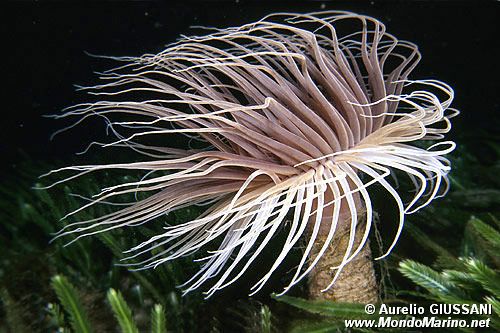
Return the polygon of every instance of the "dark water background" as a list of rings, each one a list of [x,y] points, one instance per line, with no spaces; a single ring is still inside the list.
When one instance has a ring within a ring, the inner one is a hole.
[[[177,1],[164,6],[159,2],[28,2],[8,2],[2,6],[2,29],[4,94],[1,105],[0,138],[0,153],[5,162],[1,164],[2,177],[9,177],[13,168],[26,158],[49,161],[73,158],[75,152],[80,151],[103,130],[101,121],[77,128],[49,142],[50,134],[65,125],[59,121],[43,118],[43,114],[57,113],[62,108],[88,99],[85,95],[74,91],[73,84],[91,84],[97,81],[92,72],[109,69],[109,62],[87,56],[84,52],[107,55],[137,55],[160,52],[166,43],[173,41],[180,34],[190,34],[189,25],[232,26],[250,22],[275,11],[305,12],[326,9],[350,10],[376,17],[386,24],[388,31],[399,38],[413,41],[419,46],[424,58],[411,76],[421,78],[436,78],[448,83],[455,89],[456,97],[454,106],[463,112],[455,121],[452,136],[465,132],[481,131],[493,136],[498,135],[498,116],[499,108],[498,87],[500,50],[499,35],[500,3],[475,1],[461,2],[389,1],[323,2],[317,1],[303,2],[221,2],[211,1],[203,2]],[[489,153],[485,147],[477,147],[485,150],[483,155],[486,160]]]
[[[449,83],[455,90],[455,101],[453,106],[463,113],[453,121],[453,130],[449,137],[473,150],[480,162],[494,164],[497,155],[491,147],[480,143],[476,136],[485,136],[498,143],[500,132],[498,83],[500,75],[500,1],[429,2],[425,1],[334,1],[268,1],[264,2],[234,1],[177,1],[166,4],[158,2],[31,2],[8,2],[0,6],[0,18],[3,49],[2,75],[4,80],[0,124],[0,181],[16,179],[19,170],[27,165],[36,166],[37,161],[47,162],[48,167],[31,173],[40,174],[55,166],[66,166],[73,163],[88,163],[100,158],[119,158],[115,155],[106,156],[100,149],[93,149],[85,156],[75,156],[76,152],[82,151],[90,141],[104,137],[103,120],[96,119],[61,135],[49,142],[50,135],[68,123],[41,117],[42,115],[58,113],[64,107],[89,100],[87,95],[75,91],[73,84],[91,85],[98,82],[93,72],[105,70],[114,64],[108,61],[91,57],[84,53],[120,56],[138,56],[144,53],[157,53],[181,34],[198,33],[189,29],[190,24],[222,27],[239,25],[257,20],[266,15],[277,11],[302,12],[325,10],[349,10],[373,16],[385,23],[388,31],[400,39],[412,41],[419,46],[423,58],[412,74],[412,78],[434,78]],[[211,301],[225,306],[224,301],[235,295],[246,296],[248,284],[242,283],[244,288],[226,293],[226,297]],[[210,317],[215,310],[207,308],[206,317]],[[261,293],[266,296],[272,291]]]

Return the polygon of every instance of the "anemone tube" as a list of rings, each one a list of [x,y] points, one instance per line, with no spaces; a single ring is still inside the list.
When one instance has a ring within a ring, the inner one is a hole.
[[[459,112],[449,107],[454,97],[452,88],[437,80],[412,80],[407,78],[421,58],[417,46],[387,33],[384,24],[373,18],[348,12],[329,11],[305,14],[276,13],[250,24],[224,29],[209,28],[207,35],[183,36],[160,53],[133,57],[108,57],[123,64],[99,74],[102,84],[79,88],[97,97],[98,101],[69,107],[55,118],[76,117],[75,125],[92,116],[102,116],[117,139],[110,143],[93,143],[105,147],[114,146],[132,149],[146,157],[146,161],[100,165],[73,166],[51,171],[73,173],[52,186],[93,171],[113,169],[142,170],[148,173],[143,179],[104,188],[88,203],[68,215],[120,196],[141,193],[147,196],[107,215],[66,225],[55,237],[77,234],[74,240],[118,228],[132,227],[156,220],[177,209],[194,204],[207,206],[205,212],[197,218],[182,224],[166,226],[163,232],[128,250],[127,262],[133,269],[147,269],[209,248],[199,271],[182,285],[185,293],[195,290],[211,279],[207,297],[233,283],[247,271],[277,233],[286,232],[286,238],[267,271],[251,289],[252,295],[261,289],[292,249],[303,245],[303,254],[281,295],[309,275],[310,297],[357,302],[376,301],[378,295],[368,236],[373,228],[374,210],[368,189],[374,183],[386,190],[396,203],[399,213],[394,239],[379,259],[388,255],[395,245],[402,230],[405,216],[420,209],[447,192],[450,164],[444,156],[455,148],[453,141],[440,141],[451,128],[450,118]],[[207,143],[207,149],[176,149],[145,143],[145,138],[182,133]],[[416,188],[412,199],[405,204],[392,183],[396,173],[408,176]],[[435,143],[423,148],[411,144],[426,139]]]

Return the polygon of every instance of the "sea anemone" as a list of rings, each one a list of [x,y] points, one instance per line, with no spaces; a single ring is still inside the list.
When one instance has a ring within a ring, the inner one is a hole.
[[[338,281],[341,271],[345,281],[376,291],[374,277],[368,241],[374,218],[374,209],[368,187],[378,184],[395,200],[399,214],[394,239],[378,259],[388,256],[400,236],[405,216],[425,206],[448,190],[449,163],[443,156],[455,148],[453,141],[440,141],[451,126],[449,118],[458,112],[450,107],[454,92],[447,84],[433,79],[413,80],[407,78],[421,58],[417,46],[387,33],[384,25],[374,18],[343,11],[329,11],[308,14],[276,13],[250,24],[224,29],[209,28],[208,34],[181,38],[159,53],[133,57],[108,57],[124,64],[100,74],[103,84],[80,88],[105,100],[71,106],[55,118],[78,116],[77,123],[96,114],[105,118],[118,141],[99,145],[127,147],[147,157],[146,161],[100,165],[71,166],[50,172],[73,171],[72,175],[55,184],[98,170],[118,169],[147,171],[147,177],[103,189],[87,204],[67,215],[74,214],[97,203],[104,203],[117,196],[144,193],[148,196],[112,213],[65,226],[55,237],[77,234],[72,242],[83,237],[115,229],[168,220],[167,213],[191,205],[203,205],[207,208],[199,217],[184,223],[164,227],[164,231],[128,250],[132,267],[146,269],[209,248],[199,271],[182,286],[187,293],[212,280],[207,297],[233,283],[247,271],[278,232],[287,233],[273,261],[252,289],[252,294],[260,290],[292,250],[302,243],[303,254],[282,294],[311,273],[316,274],[320,290],[327,291]],[[144,141],[148,137],[163,137],[180,132],[208,144],[202,149],[170,148]],[[405,204],[393,181],[402,174],[407,175],[416,188],[413,197]],[[348,266],[365,256],[360,267],[349,271]],[[329,258],[318,273],[321,259]],[[151,249],[161,249],[151,256]]]

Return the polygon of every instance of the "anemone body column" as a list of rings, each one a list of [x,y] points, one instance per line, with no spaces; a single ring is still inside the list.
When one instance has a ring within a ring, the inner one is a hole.
[[[337,267],[341,264],[349,244],[351,229],[352,218],[346,202],[342,200],[336,232],[326,251],[311,272],[308,278],[308,293],[310,299],[324,299],[338,302],[357,303],[376,303],[379,299],[378,286],[369,241],[365,243],[358,255],[342,269],[338,275],[334,284],[328,288],[335,277]],[[311,257],[315,257],[326,240],[332,223],[333,205],[324,208],[322,221],[317,238]],[[355,228],[353,248],[360,246],[365,225],[363,207],[357,211],[359,217]],[[325,202],[334,200],[332,193],[327,191],[325,195]],[[358,194],[353,194],[354,199],[359,207],[361,206]]]

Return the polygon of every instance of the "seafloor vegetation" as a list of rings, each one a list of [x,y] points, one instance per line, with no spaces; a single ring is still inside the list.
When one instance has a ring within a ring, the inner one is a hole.
[[[126,267],[118,266],[125,250],[142,238],[152,234],[165,223],[173,224],[191,219],[200,212],[200,207],[189,207],[172,213],[156,224],[106,233],[83,239],[69,246],[63,247],[71,238],[59,239],[49,244],[50,236],[66,223],[87,217],[103,215],[110,208],[106,205],[94,207],[66,220],[59,221],[66,213],[80,206],[86,199],[71,193],[90,196],[98,190],[99,178],[89,177],[47,191],[32,189],[40,184],[37,175],[59,165],[42,164],[25,157],[14,175],[0,185],[0,332],[305,332],[332,332],[343,331],[343,318],[366,318],[361,305],[306,301],[304,290],[298,288],[291,294],[277,298],[271,292],[280,290],[281,281],[277,280],[255,297],[246,297],[246,281],[207,300],[199,292],[182,296],[182,290],[176,287],[197,270],[198,263],[186,258],[162,265],[153,270],[129,271]],[[499,137],[481,136],[458,138],[459,147],[452,155],[451,191],[445,198],[437,200],[420,212],[408,217],[404,234],[392,256],[376,264],[384,303],[418,303],[491,303],[495,313],[491,318],[492,330],[500,328],[500,186]],[[377,233],[373,234],[372,246],[375,253],[381,249],[392,218],[392,208],[378,212]],[[283,281],[287,278],[287,269],[282,271]]]

